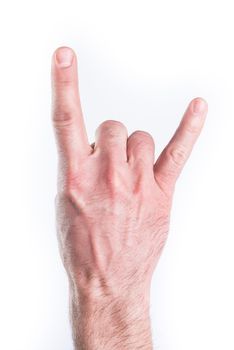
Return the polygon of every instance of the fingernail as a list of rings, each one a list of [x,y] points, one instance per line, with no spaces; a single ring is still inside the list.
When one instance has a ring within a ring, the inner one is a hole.
[[[71,49],[66,47],[63,47],[58,49],[57,50],[55,55],[56,59],[57,65],[62,68],[65,68],[71,66],[74,55],[72,50]]]
[[[192,108],[194,113],[197,114],[198,114],[204,111],[206,104],[204,100],[202,99],[195,99],[193,102]]]

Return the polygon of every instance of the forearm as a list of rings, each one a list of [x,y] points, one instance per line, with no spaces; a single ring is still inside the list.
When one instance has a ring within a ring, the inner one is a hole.
[[[148,298],[143,295],[136,298],[130,296],[130,292],[128,298],[124,297],[113,297],[107,296],[95,298],[88,295],[84,297],[80,297],[74,290],[70,289],[70,319],[72,327],[74,345],[76,350],[114,350],[118,349],[137,350],[135,349],[149,350],[153,350],[151,335],[151,330],[149,312],[149,305]]]

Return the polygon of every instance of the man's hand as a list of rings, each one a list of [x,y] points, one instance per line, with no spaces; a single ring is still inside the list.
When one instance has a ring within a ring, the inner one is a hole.
[[[120,121],[108,120],[103,122],[96,131],[95,143],[89,144],[83,118],[79,95],[77,68],[77,58],[72,49],[61,47],[56,50],[52,58],[52,119],[55,132],[59,156],[58,187],[56,199],[57,230],[61,257],[69,278],[71,315],[74,341],[76,349],[129,349],[152,349],[149,315],[149,298],[151,278],[167,238],[173,193],[176,181],[202,128],[207,112],[207,104],[202,98],[196,98],[190,103],[174,135],[154,164],[154,142],[152,136],[146,132],[136,131],[129,136],[125,127]]]

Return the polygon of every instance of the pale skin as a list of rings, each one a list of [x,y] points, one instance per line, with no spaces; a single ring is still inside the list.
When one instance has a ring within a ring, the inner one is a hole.
[[[131,350],[140,349],[149,350],[153,349],[149,309],[150,288],[152,276],[168,236],[171,206],[176,182],[202,129],[208,110],[206,101],[202,98],[197,97],[190,102],[173,136],[155,162],[154,155],[155,145],[152,137],[148,132],[137,130],[129,136],[125,126],[120,121],[106,120],[97,127],[94,143],[90,144],[87,135],[79,95],[77,64],[77,57],[73,49],[66,47],[60,47],[53,53],[51,70],[52,84],[52,120],[58,153],[58,181],[57,194],[55,199],[57,231],[60,254],[68,277],[70,297],[70,317],[75,350],[105,350],[126,349]]]

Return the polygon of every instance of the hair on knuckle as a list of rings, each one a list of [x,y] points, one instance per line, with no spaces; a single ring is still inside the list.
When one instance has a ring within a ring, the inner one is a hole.
[[[117,129],[122,129],[126,130],[126,129],[125,125],[121,122],[116,120],[106,120],[102,122],[99,126],[100,129],[107,130],[111,129],[115,128],[113,129],[119,128]]]
[[[149,132],[141,130],[137,130],[133,132],[132,135],[132,136],[137,137],[137,138],[145,141],[146,142],[154,143],[154,140],[152,136]]]

